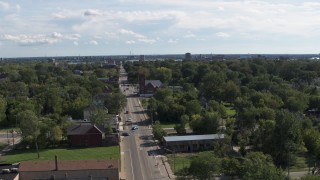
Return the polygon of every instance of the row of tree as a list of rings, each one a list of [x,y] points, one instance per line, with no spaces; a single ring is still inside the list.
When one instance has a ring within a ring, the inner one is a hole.
[[[120,91],[117,83],[101,81],[99,78],[111,78],[119,77],[119,70],[117,67],[113,68],[103,68],[100,63],[67,64],[67,63],[54,64],[43,62],[26,61],[19,63],[4,63],[0,64],[0,73],[2,74],[0,82],[0,127],[20,127],[25,142],[31,143],[35,146],[34,142],[38,142],[40,147],[57,144],[66,134],[66,129],[70,118],[77,119],[83,119],[84,109],[94,105],[93,100],[102,97],[99,101],[102,102],[102,106],[108,109],[109,113],[118,114],[126,104],[126,98]],[[100,118],[99,113],[92,113],[92,120],[96,123],[102,123],[105,118]]]

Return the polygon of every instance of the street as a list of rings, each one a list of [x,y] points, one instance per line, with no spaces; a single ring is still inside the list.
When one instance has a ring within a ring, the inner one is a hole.
[[[159,147],[154,143],[152,136],[152,130],[146,114],[145,115],[144,110],[141,106],[139,99],[135,94],[137,90],[132,86],[125,85],[121,85],[121,89],[123,93],[127,96],[127,105],[126,110],[128,113],[123,114],[122,120],[124,124],[123,128],[123,132],[128,132],[130,136],[121,136],[121,152],[124,156],[124,163],[126,178],[128,180],[141,180],[164,179],[169,179],[168,174],[166,168],[163,164],[161,155],[159,155],[158,150]],[[133,125],[137,125],[139,129],[131,130],[131,129]],[[124,75],[119,81],[126,81],[126,77]],[[127,118],[132,118],[132,122],[126,122]]]

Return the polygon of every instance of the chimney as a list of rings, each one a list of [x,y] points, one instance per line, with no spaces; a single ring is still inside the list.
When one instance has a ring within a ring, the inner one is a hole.
[[[56,154],[55,157],[55,170],[58,171],[58,158]]]

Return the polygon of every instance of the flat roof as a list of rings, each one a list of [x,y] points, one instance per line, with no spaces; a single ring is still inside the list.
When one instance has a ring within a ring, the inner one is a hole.
[[[210,134],[206,135],[195,135],[179,136],[168,136],[164,137],[164,139],[166,142],[183,141],[188,141],[205,140],[211,140],[222,139],[224,138],[224,134]]]

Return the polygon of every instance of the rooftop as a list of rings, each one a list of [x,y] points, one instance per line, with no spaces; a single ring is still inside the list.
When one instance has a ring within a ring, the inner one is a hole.
[[[148,85],[149,83],[154,87],[161,87],[162,86],[162,82],[159,80],[145,80],[145,85]]]
[[[92,169],[90,170],[96,169],[94,170],[101,169],[109,169],[118,168],[118,160],[65,160],[61,161],[58,161],[58,170],[85,170]],[[21,162],[20,165],[19,170],[20,172],[37,171],[55,171],[56,169],[55,161],[53,160],[51,161],[29,161]]]
[[[86,134],[91,128],[95,128],[103,134],[104,132],[104,128],[97,125],[94,125],[90,123],[81,123],[78,125],[73,125],[68,127],[67,131],[67,135],[79,135]]]
[[[206,135],[195,135],[179,136],[168,136],[164,137],[164,139],[166,142],[183,141],[189,141],[206,140],[211,140],[222,139],[224,138],[224,134],[210,134]]]

